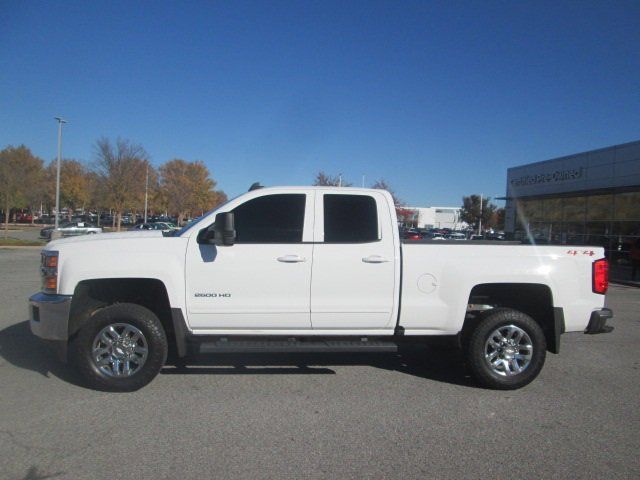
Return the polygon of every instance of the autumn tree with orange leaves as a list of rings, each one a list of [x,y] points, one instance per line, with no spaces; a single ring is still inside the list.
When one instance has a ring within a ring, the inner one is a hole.
[[[0,152],[0,199],[1,207],[4,211],[5,229],[5,237],[7,236],[8,226],[11,208],[18,207],[27,207],[33,197],[34,189],[39,183],[39,179],[41,175],[43,161],[38,157],[32,154],[31,150],[23,145],[16,147],[8,146]]]
[[[91,196],[91,180],[87,166],[77,160],[71,159],[61,159],[60,208],[67,207],[69,221],[73,217],[75,210],[87,206]],[[55,200],[55,182],[57,170],[57,163],[54,159],[48,166],[45,173],[46,185],[46,195],[54,204]]]
[[[202,161],[189,162],[181,159],[175,159],[162,164],[159,169],[160,177],[160,189],[167,204],[168,210],[178,214],[178,224],[182,224],[185,217],[190,214],[199,215],[221,203],[227,200],[224,192],[215,190],[217,183],[210,176],[209,170]]]

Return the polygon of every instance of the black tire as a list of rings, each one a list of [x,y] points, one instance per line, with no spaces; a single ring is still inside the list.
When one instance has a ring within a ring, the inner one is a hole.
[[[499,308],[491,311],[478,321],[466,344],[465,353],[470,370],[478,383],[487,388],[503,390],[511,390],[520,388],[528,384],[536,378],[543,367],[546,356],[546,342],[544,332],[538,323],[526,314],[516,310],[505,308]],[[500,348],[493,348],[496,339],[509,337],[509,333],[513,333],[513,339],[517,346],[500,344]],[[527,335],[530,345],[525,336],[519,341],[515,340],[522,330]],[[497,365],[492,366],[486,356],[492,359]],[[529,357],[521,360],[513,359],[516,355],[520,357]]]
[[[143,387],[153,380],[165,363],[167,356],[168,346],[165,332],[157,316],[150,310],[137,304],[121,303],[103,308],[89,318],[71,340],[69,346],[69,359],[79,372],[89,387],[98,390],[116,392],[128,392],[137,390]],[[98,365],[92,355],[93,348],[97,335],[107,327],[114,325],[129,325],[140,331],[146,344],[146,359],[138,369],[129,376],[116,377],[105,373]]]

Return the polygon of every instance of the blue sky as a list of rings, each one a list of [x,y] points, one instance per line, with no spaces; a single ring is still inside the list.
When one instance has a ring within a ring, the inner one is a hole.
[[[70,121],[64,130],[63,155],[91,163],[97,138],[126,138],[143,145],[156,165],[173,158],[205,161],[221,189],[234,196],[258,179],[265,185],[310,184],[317,170],[343,175],[358,186],[364,173],[367,184],[384,177],[404,201],[412,205],[459,205],[465,193],[504,194],[507,167],[640,139],[640,2],[328,2],[150,2],[28,2],[2,0],[0,6],[0,147],[24,143],[47,162],[56,156],[56,114]]]

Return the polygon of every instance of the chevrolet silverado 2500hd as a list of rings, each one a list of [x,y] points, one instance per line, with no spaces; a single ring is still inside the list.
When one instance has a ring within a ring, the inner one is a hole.
[[[196,353],[283,351],[394,351],[402,343],[423,342],[430,336],[455,336],[464,350],[470,371],[481,386],[513,390],[531,382],[543,367],[547,350],[557,354],[563,332],[601,333],[612,329],[605,323],[613,314],[603,306],[608,283],[608,265],[602,248],[524,245],[501,242],[400,242],[393,199],[386,191],[354,188],[307,187],[257,188],[223,205],[182,230],[168,235],[158,231],[103,234],[56,240],[48,244],[42,252],[42,291],[29,298],[32,333],[55,342],[92,388],[126,392],[140,388],[156,377],[170,353],[177,358]]]

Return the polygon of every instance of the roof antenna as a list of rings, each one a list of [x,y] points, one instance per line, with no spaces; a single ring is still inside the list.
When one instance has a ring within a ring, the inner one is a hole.
[[[260,182],[255,182],[250,186],[249,191],[251,191],[263,188],[265,187],[261,185]]]

